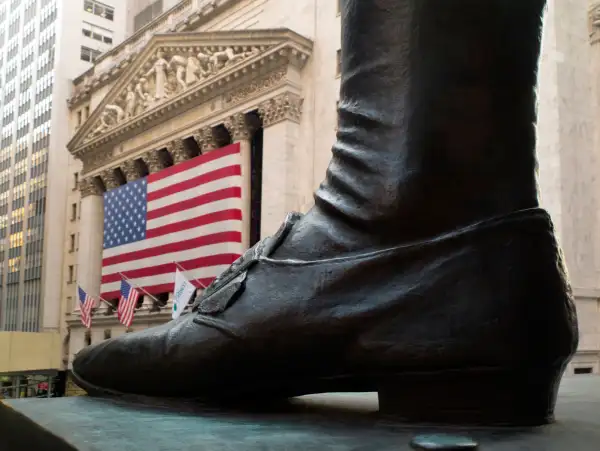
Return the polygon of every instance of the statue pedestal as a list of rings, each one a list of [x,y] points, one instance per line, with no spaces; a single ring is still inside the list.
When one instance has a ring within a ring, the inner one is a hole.
[[[74,449],[90,451],[119,450],[193,450],[197,451],[244,450],[359,450],[410,450],[409,441],[416,435],[437,432],[468,436],[479,442],[481,451],[512,451],[519,449],[554,451],[574,450],[579,451],[598,451],[600,444],[600,377],[587,375],[564,379],[556,412],[557,423],[545,427],[521,429],[505,428],[460,428],[405,425],[377,415],[377,398],[375,394],[330,394],[298,398],[283,406],[252,412],[232,412],[187,405],[152,407],[128,404],[115,400],[80,397],[10,400],[3,402],[13,409],[0,408],[0,449],[9,451],[22,449],[5,447],[6,436],[16,437],[19,433],[32,437],[32,430],[37,425],[70,443]],[[16,422],[6,422],[4,416],[7,412],[15,417],[15,411],[22,414]],[[50,449],[56,450],[69,449],[52,447],[49,442],[47,448],[23,447],[31,451]]]

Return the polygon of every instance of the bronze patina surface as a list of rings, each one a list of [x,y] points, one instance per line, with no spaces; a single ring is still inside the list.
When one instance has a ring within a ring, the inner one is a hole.
[[[342,48],[338,133],[325,179],[314,194],[315,205],[305,214],[289,214],[278,233],[255,244],[200,295],[192,312],[164,325],[123,335],[84,348],[73,360],[73,377],[89,394],[125,398],[144,396],[217,401],[280,399],[327,392],[378,392],[382,411],[418,422],[460,422],[464,424],[540,425],[553,420],[556,390],[565,368],[578,345],[577,319],[568,278],[550,215],[540,207],[536,179],[536,90],[545,0],[342,0]],[[169,381],[194,381],[191,385]]]

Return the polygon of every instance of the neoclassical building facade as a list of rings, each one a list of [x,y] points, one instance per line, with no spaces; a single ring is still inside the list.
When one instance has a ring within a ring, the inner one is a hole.
[[[86,330],[80,322],[75,286],[83,285],[92,296],[100,293],[103,235],[103,192],[232,143],[240,143],[242,158],[243,243],[246,247],[275,231],[288,211],[307,211],[312,203],[312,193],[325,174],[336,129],[336,104],[339,87],[340,21],[338,1],[284,0],[184,0],[97,60],[95,67],[74,80],[70,104],[70,162],[65,171],[73,183],[65,209],[70,221],[65,231],[64,286],[64,349],[66,366],[81,347],[127,332],[117,319],[113,303],[102,303],[94,313],[91,330]],[[586,314],[584,348],[572,365],[572,373],[578,368],[600,372],[600,295],[599,284],[582,269],[573,238],[578,232],[565,218],[567,200],[564,189],[573,186],[572,175],[554,165],[554,156],[561,155],[566,142],[577,142],[582,154],[578,157],[581,164],[593,154],[594,136],[589,129],[567,130],[558,126],[565,100],[572,96],[585,97],[576,89],[591,88],[589,68],[581,61],[573,61],[574,78],[565,84],[551,75],[564,69],[572,49],[586,55],[591,52],[586,24],[592,13],[583,4],[581,11],[569,12],[574,23],[586,29],[569,32],[577,37],[565,45],[554,22],[564,15],[560,5],[551,2],[540,79],[540,182],[547,207],[556,219],[568,262],[572,262],[578,306]],[[159,304],[146,296],[135,315],[133,330],[170,320],[172,293],[164,293]],[[586,125],[591,122],[591,106],[580,116],[568,116],[568,120]],[[576,202],[591,203],[586,194]],[[555,194],[556,182],[562,187],[563,192]],[[591,236],[592,248],[599,242]],[[559,128],[559,136],[549,134]],[[590,177],[589,188],[596,189]]]

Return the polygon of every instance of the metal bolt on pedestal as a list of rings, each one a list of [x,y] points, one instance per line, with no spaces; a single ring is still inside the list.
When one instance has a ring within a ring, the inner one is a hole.
[[[431,434],[429,435],[421,435],[414,437],[410,444],[413,449],[420,450],[458,451],[463,450],[478,450],[478,443],[467,437],[442,434]]]

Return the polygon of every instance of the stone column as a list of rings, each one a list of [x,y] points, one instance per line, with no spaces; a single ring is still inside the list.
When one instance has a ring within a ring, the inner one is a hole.
[[[252,171],[251,162],[251,141],[253,131],[246,121],[246,115],[242,113],[237,113],[224,120],[224,126],[229,132],[231,136],[233,143],[239,143],[242,162],[241,170],[242,174],[242,242],[243,249],[248,249],[250,244],[251,208],[251,175]]]
[[[164,165],[160,158],[159,151],[157,150],[151,150],[147,152],[141,157],[146,164],[148,168],[150,174],[158,172],[164,168]]]
[[[89,295],[96,297],[100,294],[102,263],[103,239],[103,223],[104,219],[103,210],[103,199],[101,191],[91,178],[86,178],[80,181],[79,188],[81,192],[81,215],[79,227],[80,234],[79,241],[79,246],[77,258],[78,272],[78,285],[82,287]],[[76,293],[75,298],[75,310],[79,310],[79,302]]]
[[[167,149],[171,156],[173,160],[173,164],[175,165],[189,159],[189,156],[182,139],[176,139],[167,145]]]
[[[208,153],[216,148],[213,135],[213,131],[211,127],[206,127],[194,132],[193,136],[199,147],[202,155]]]
[[[302,167],[308,159],[302,156],[302,149],[299,145],[299,125],[301,114],[302,99],[292,94],[282,94],[259,105],[258,111],[263,123],[263,154],[261,208],[261,237],[270,236],[278,230],[286,214],[291,211],[300,211],[306,202],[306,197],[312,195],[312,190],[309,184],[311,168]]]

